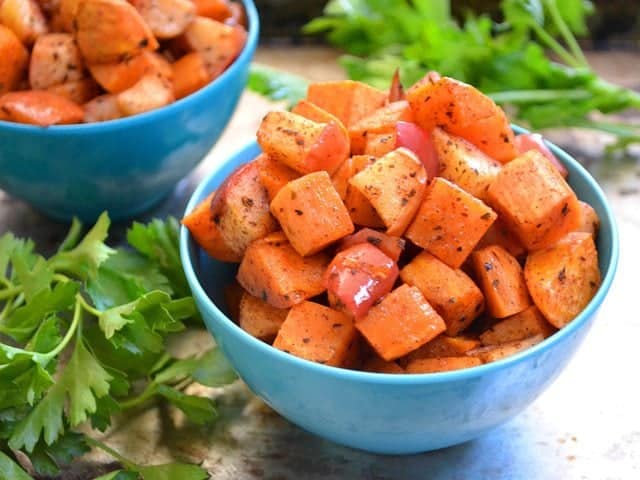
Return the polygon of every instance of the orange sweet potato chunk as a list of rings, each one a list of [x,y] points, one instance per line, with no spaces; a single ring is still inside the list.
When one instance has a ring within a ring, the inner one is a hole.
[[[488,363],[500,360],[508,357],[530,348],[544,340],[544,335],[535,335],[524,339],[510,342],[504,344],[484,346],[467,352],[468,356],[479,358],[484,363]]]
[[[174,101],[173,88],[169,80],[155,73],[147,73],[140,78],[134,85],[116,94],[116,98],[120,112],[125,116],[129,116],[147,112],[168,105]]]
[[[548,323],[537,307],[531,306],[521,312],[505,319],[493,325],[479,336],[481,343],[486,346],[502,344],[525,339],[532,336],[541,335],[546,338],[555,332],[555,328]]]
[[[311,255],[322,250],[329,245],[354,232],[354,226],[347,210],[334,187],[328,174],[323,171],[308,174],[300,178],[291,181],[281,188],[271,203],[270,207],[272,214],[276,217],[292,246],[300,255],[305,256]]]
[[[63,97],[77,104],[83,104],[95,98],[101,91],[97,83],[90,77],[86,77],[80,79],[66,82],[48,87],[46,91]]]
[[[323,253],[308,257],[303,257],[297,253],[289,243],[285,235],[281,232],[276,232],[260,240],[254,241],[247,249],[240,265],[237,276],[238,281],[248,293],[265,301],[276,308],[287,308],[304,301],[325,291],[323,276],[330,261],[329,256]]]
[[[240,300],[239,309],[239,318],[238,322],[241,328],[253,336],[267,342],[272,342],[276,336],[289,311],[288,309],[280,309],[274,307],[260,299],[245,292]]]
[[[42,89],[67,82],[81,79],[84,74],[84,64],[79,50],[71,34],[61,33],[49,33],[51,34],[40,35],[36,40],[32,50],[29,71],[29,82],[32,89]]]
[[[447,357],[427,358],[415,359],[408,363],[406,367],[406,373],[412,374],[427,373],[433,373],[457,370],[474,367],[482,364],[482,362],[479,358],[464,356],[460,357]]]
[[[495,209],[506,224],[518,237],[521,242],[530,250],[546,247],[553,244],[569,232],[575,230],[580,222],[581,212],[576,195],[549,160],[536,150],[530,150],[504,166],[487,191],[487,202]]]
[[[196,7],[192,1],[188,0],[130,0],[131,4],[137,9],[156,37],[162,39],[172,38],[177,36],[184,32],[189,24],[193,21],[196,15]]]
[[[258,167],[260,181],[267,191],[269,201],[272,201],[281,188],[290,181],[300,177],[299,173],[283,164],[275,160],[268,155],[263,153],[258,156],[255,161]]]
[[[520,240],[510,230],[502,219],[499,216],[475,247],[479,249],[492,245],[499,245],[515,257],[519,258],[528,252]]]
[[[395,130],[395,126],[398,121],[413,122],[414,120],[413,112],[406,100],[400,100],[388,104],[372,112],[372,113],[361,119],[349,128],[349,134],[351,141],[351,148],[352,154],[363,154],[367,141],[367,137],[372,134],[390,133]]]
[[[405,247],[406,242],[403,238],[395,236],[388,235],[382,232],[368,228],[362,228],[354,234],[344,238],[338,246],[337,250],[341,251],[355,245],[362,243],[368,243],[378,248],[397,263]]]
[[[135,85],[144,75],[151,74],[158,74],[163,77],[169,79],[173,77],[172,67],[162,56],[154,52],[147,51],[143,51],[138,54],[116,62],[93,64],[88,64],[88,69],[93,77],[107,92],[114,93],[119,93]]]
[[[18,91],[6,93],[0,97],[0,109],[9,121],[44,126],[79,123],[83,120],[84,114],[83,108],[64,97],[49,92],[36,90]]]
[[[399,360],[400,365],[405,365],[414,360],[426,358],[453,357],[465,356],[467,352],[480,347],[480,341],[474,338],[463,336],[456,336],[452,337],[445,334],[441,334],[421,347],[415,350]]]
[[[504,111],[488,97],[470,85],[447,77],[441,77],[419,82],[410,88],[407,93],[407,98],[414,112],[416,123],[429,132],[436,127],[442,128],[449,133],[463,138],[473,144],[489,156],[503,163],[511,161],[518,153],[514,143],[515,137]]]
[[[592,234],[584,232],[573,232],[563,238],[553,246],[548,248],[531,252],[526,261],[524,272],[526,283],[534,303],[540,310],[548,321],[557,328],[561,328],[569,323],[586,307],[597,291],[600,284],[600,273],[598,265],[598,255]]]
[[[476,277],[481,285],[487,303],[487,307],[492,316],[496,318],[504,318],[521,312],[531,305],[531,301],[527,289],[522,268],[516,259],[500,246],[494,245],[473,252],[472,261]]]
[[[0,23],[10,29],[23,44],[28,45],[32,45],[37,37],[47,32],[48,30],[47,20],[42,11],[39,4],[36,0],[3,0],[0,4]],[[3,57],[2,61],[6,60]]]
[[[332,177],[332,180],[345,205],[354,224],[358,225],[378,228],[384,227],[384,223],[369,200],[356,188],[349,184],[350,179],[355,175],[376,161],[375,157],[364,155],[358,155],[349,158],[343,163]]]
[[[397,130],[390,131],[392,132],[372,133],[367,133],[364,146],[363,153],[365,155],[370,155],[376,157],[382,157],[395,149],[397,145]]]
[[[495,212],[481,201],[447,180],[437,176],[430,182],[421,205],[413,221],[409,226],[405,234],[412,242],[428,251],[452,268],[459,268],[495,220],[497,216]]]
[[[173,84],[174,94],[177,99],[183,98],[188,95],[198,90],[208,84],[211,79],[210,75],[206,68],[204,59],[200,53],[192,52],[183,56],[171,65],[173,72]]]
[[[371,372],[391,374],[400,374],[405,373],[404,369],[397,363],[393,361],[386,361],[374,354],[365,361],[362,366],[361,370]]]
[[[460,269],[453,269],[428,252],[422,252],[401,270],[400,277],[404,283],[417,287],[446,323],[448,335],[455,336],[470,325],[471,323],[484,309],[484,299],[481,291],[469,277]]]
[[[84,104],[84,122],[86,123],[112,120],[123,117],[121,112],[118,103],[116,94],[104,94],[96,97]]]
[[[427,174],[420,160],[410,151],[404,148],[399,148],[387,154],[351,178],[350,184],[358,190],[373,206],[387,228],[387,234],[397,236],[402,235],[417,211],[423,198],[426,186]]]
[[[349,128],[358,121],[384,105],[387,99],[386,93],[361,82],[349,80],[321,82],[311,84],[308,89],[307,100],[334,115],[341,121],[343,125]]]
[[[291,112],[273,111],[266,115],[262,121],[257,133],[257,139],[263,151],[274,159],[303,174],[324,170],[331,175],[349,157],[349,138],[344,129],[337,123],[318,123]]]
[[[593,207],[587,203],[579,200],[579,204],[581,212],[581,218],[580,223],[576,230],[577,231],[586,232],[592,234],[593,237],[596,238],[600,227],[600,222],[599,217],[597,213]]]
[[[306,301],[292,307],[283,323],[273,344],[274,347],[304,359],[332,366],[342,366],[346,359],[351,345],[357,333],[354,327],[352,319],[345,314],[316,303]]]
[[[20,81],[27,67],[29,56],[27,50],[16,36],[11,30],[0,24],[0,57],[3,61],[0,61],[0,95],[15,89]]]
[[[291,110],[291,112],[304,117],[310,120],[320,123],[329,123],[333,122],[338,124],[344,132],[348,135],[346,128],[340,120],[334,115],[319,107],[306,99],[301,99]]]
[[[444,321],[429,304],[417,288],[404,284],[393,291],[382,299],[380,303],[372,307],[366,315],[356,323],[356,327],[381,358],[387,361],[391,361],[401,357],[416,349],[446,330],[446,325]]]

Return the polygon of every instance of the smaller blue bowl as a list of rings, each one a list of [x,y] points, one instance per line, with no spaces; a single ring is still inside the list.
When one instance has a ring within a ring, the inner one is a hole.
[[[600,217],[601,227],[597,242],[602,280],[601,287],[587,307],[566,327],[532,348],[500,361],[464,370],[432,374],[400,375],[370,373],[336,368],[307,361],[279,351],[247,334],[227,316],[222,295],[223,286],[233,281],[236,267],[212,260],[196,245],[186,228],[181,229],[180,246],[182,263],[193,294],[207,326],[240,376],[252,390],[284,417],[306,430],[343,445],[383,454],[407,454],[428,451],[464,442],[481,435],[512,418],[537,398],[556,378],[565,367],[585,337],[612,283],[618,260],[618,238],[613,215],[598,184],[582,166],[562,150],[550,144],[553,151],[568,168],[570,183],[580,198],[593,206]],[[224,180],[236,167],[253,159],[260,151],[253,142],[218,166],[195,191],[187,207],[188,213]]]
[[[64,220],[77,216],[86,221],[93,221],[106,209],[115,220],[129,218],[148,209],[170,193],[179,181],[195,168],[217,141],[228,123],[247,81],[249,66],[258,43],[259,19],[253,0],[243,0],[249,25],[246,45],[237,59],[222,75],[198,91],[165,107],[132,117],[97,123],[43,127],[0,121],[0,188],[25,201],[49,216]]]

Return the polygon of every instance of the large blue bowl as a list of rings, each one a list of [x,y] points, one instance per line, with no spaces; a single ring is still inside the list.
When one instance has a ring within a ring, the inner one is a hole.
[[[56,126],[46,128],[0,121],[0,188],[21,199],[50,216],[61,219],[70,219],[74,215],[91,222],[103,211],[108,210],[112,219],[129,218],[149,208],[171,192],[178,181],[188,174],[204,157],[221,135],[235,109],[240,95],[247,81],[249,66],[257,46],[259,27],[259,19],[253,0],[243,0],[249,25],[247,42],[241,54],[223,74],[204,88],[168,106],[142,114],[112,121],[88,124]]]
[[[233,266],[212,260],[197,247],[186,228],[181,230],[181,257],[188,281],[207,326],[243,380],[275,410],[295,424],[322,437],[350,447],[386,454],[407,454],[432,450],[460,443],[481,435],[518,414],[552,383],[565,367],[585,337],[612,283],[618,260],[618,240],[614,217],[599,186],[586,170],[567,154],[555,146],[550,147],[569,169],[571,184],[580,198],[595,207],[601,221],[598,245],[602,284],[598,292],[582,313],[566,327],[533,348],[503,360],[469,369],[435,374],[401,375],[369,373],[336,368],[310,362],[279,351],[247,334],[226,316],[222,293],[223,286],[232,280],[235,270]],[[196,190],[187,207],[188,213],[214,189],[239,165],[251,160],[260,152],[258,146],[253,142],[220,165]]]

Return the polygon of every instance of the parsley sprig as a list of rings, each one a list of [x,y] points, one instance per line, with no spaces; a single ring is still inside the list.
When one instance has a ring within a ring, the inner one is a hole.
[[[0,477],[20,480],[32,478],[18,461],[17,451],[26,454],[32,470],[39,475],[55,475],[67,464],[93,447],[102,449],[120,461],[124,469],[102,476],[102,480],[178,478],[192,480],[207,478],[206,472],[198,466],[177,463],[155,466],[141,466],[125,459],[108,446],[75,430],[87,422],[95,429],[103,431],[109,427],[113,416],[125,410],[146,405],[154,399],[164,399],[180,409],[193,423],[202,424],[216,420],[217,410],[212,399],[186,394],[184,389],[194,381],[209,386],[220,386],[233,382],[236,376],[219,350],[213,349],[191,358],[175,359],[165,352],[168,337],[185,329],[186,323],[199,318],[180,265],[178,250],[178,224],[175,219],[155,220],[147,225],[136,223],[127,231],[128,246],[115,249],[106,245],[110,221],[105,213],[81,240],[81,224],[75,220],[56,254],[47,259],[37,253],[33,241],[16,238],[10,232],[0,237],[0,399]]]

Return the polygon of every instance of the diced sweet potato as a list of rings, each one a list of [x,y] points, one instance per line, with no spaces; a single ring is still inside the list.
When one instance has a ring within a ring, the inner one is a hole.
[[[84,122],[88,123],[112,120],[123,117],[118,105],[117,96],[113,94],[107,94],[99,96],[84,104]]]
[[[33,90],[29,91],[18,91],[6,93],[0,97],[0,108],[10,121],[21,123],[45,126],[60,124],[66,124],[79,123],[83,120],[84,112],[80,106],[59,95],[43,91]]]
[[[311,255],[317,252],[354,231],[354,227],[347,210],[335,189],[327,172],[322,171],[311,173],[290,182],[280,189],[270,205],[271,212],[279,222],[294,249],[301,255],[306,256]]]
[[[516,258],[523,256],[527,251],[520,241],[509,229],[499,216],[496,220],[478,243],[475,249],[480,249],[492,245],[499,245]]]
[[[436,176],[428,186],[421,205],[415,218],[406,231],[406,237],[419,246],[430,252],[452,268],[459,268],[478,242],[483,236],[496,218],[496,213],[481,201],[447,180]]]
[[[82,0],[78,4],[74,22],[77,43],[83,56],[87,63],[91,64],[115,62],[123,60],[144,50],[154,50],[158,48],[158,43],[148,26],[135,8],[124,0]]]
[[[580,221],[580,208],[575,193],[549,161],[536,150],[530,150],[504,166],[487,191],[487,201],[498,213],[507,225],[518,237],[521,242],[530,250],[542,248],[553,244],[567,233],[576,229]]]
[[[387,234],[401,236],[413,218],[420,205],[424,195],[427,177],[426,172],[422,164],[413,153],[406,149],[400,148],[386,155],[351,178],[350,183],[366,197],[373,206],[387,228]]]
[[[79,105],[84,104],[99,95],[101,91],[96,82],[91,77],[86,77],[78,80],[69,81],[64,83],[51,86],[46,89],[49,92],[63,97]]]
[[[365,139],[365,143],[363,151],[363,155],[368,155],[379,158],[391,152],[397,148],[397,133],[394,129],[393,131],[381,133],[367,133]]]
[[[230,175],[218,189],[211,203],[211,213],[223,240],[237,255],[242,256],[250,243],[278,229],[278,225],[269,212],[269,200],[265,189],[259,179],[259,168],[256,162],[250,162],[240,167]]]
[[[380,373],[393,374],[400,374],[405,373],[404,369],[397,364],[396,362],[392,361],[386,361],[376,355],[373,355],[366,360],[363,364],[361,369],[364,371]]]
[[[556,331],[545,319],[537,307],[531,306],[519,313],[500,321],[481,334],[479,338],[483,345],[497,345],[525,339],[535,335],[541,335],[546,338]]]
[[[287,112],[274,111],[267,114],[262,121],[257,134],[257,139],[263,151],[274,159],[303,174],[321,170],[325,170],[331,175],[349,157],[349,138],[338,123],[318,123],[293,113]]]
[[[469,277],[460,269],[453,269],[429,253],[423,251],[401,270],[401,278],[404,283],[417,287],[446,323],[448,335],[454,336],[469,326],[470,324],[484,309],[484,299],[481,291]]]
[[[188,26],[178,41],[189,51],[194,51],[201,54],[205,63],[205,67],[212,78],[219,76],[235,59],[243,49],[247,35],[246,30],[241,25],[228,25],[206,17],[196,17]]]
[[[11,30],[0,24],[0,57],[2,60],[0,63],[0,95],[13,90],[17,87],[26,69],[28,62],[28,52],[17,37]]]
[[[600,225],[600,221],[597,213],[593,207],[587,203],[579,200],[578,201],[581,213],[581,220],[579,225],[576,231],[584,232],[592,234],[593,237],[596,238],[599,230]]]
[[[584,232],[572,232],[551,247],[529,253],[524,271],[526,283],[534,303],[540,310],[548,321],[557,328],[562,328],[570,322],[586,307],[597,291],[600,284],[600,273],[598,265],[598,256],[592,234]]]
[[[208,253],[211,257],[224,262],[240,262],[242,258],[241,254],[236,252],[228,245],[223,237],[211,211],[211,204],[216,194],[216,190],[210,194],[187,215],[182,219],[182,223],[190,232],[200,247]]]
[[[340,185],[338,192],[344,191],[344,203],[354,224],[362,226],[380,228],[385,227],[384,223],[371,203],[359,190],[349,183],[350,179],[355,175],[374,163],[376,158],[366,155],[359,155],[351,157],[344,162],[336,173],[332,178],[334,185]]]
[[[363,154],[367,141],[367,137],[371,134],[389,133],[393,131],[397,122],[400,121],[413,122],[413,113],[407,101],[405,100],[400,100],[388,104],[374,111],[370,114],[358,121],[349,128],[349,132],[351,143],[351,148],[352,154]]]
[[[183,56],[172,64],[173,74],[173,80],[174,94],[177,99],[183,98],[205,86],[211,81],[211,77],[206,68],[203,56],[199,53],[195,52],[191,52]]]
[[[443,320],[428,303],[418,289],[405,284],[399,287],[383,298],[380,303],[370,309],[367,315],[358,321],[356,326],[360,332],[375,350],[379,356],[388,361],[397,359],[418,348],[444,331],[446,326]]]
[[[468,352],[481,346],[480,341],[474,338],[463,336],[456,336],[452,337],[445,334],[441,334],[421,347],[411,352],[406,356],[399,360],[400,365],[406,365],[412,361],[425,358],[454,357],[464,356]]]
[[[414,112],[416,123],[427,131],[431,131],[437,126],[454,135],[459,136],[470,142],[492,158],[503,163],[511,161],[518,153],[514,143],[514,134],[505,113],[489,98],[470,85],[442,76],[439,80],[420,82],[410,88],[407,93],[407,98]]]
[[[553,165],[558,171],[562,177],[566,179],[568,176],[568,170],[564,165],[551,151],[546,144],[542,136],[537,133],[523,133],[525,134],[520,134],[515,137],[515,144],[519,154],[525,153],[530,150],[537,150],[550,160]]]
[[[343,361],[341,365],[342,368],[359,370],[361,368],[363,357],[363,344],[365,343],[360,334],[356,330],[353,338],[351,342],[348,347],[347,352]]]
[[[498,345],[491,345],[472,350],[466,353],[469,356],[478,358],[484,363],[489,363],[503,359],[530,348],[544,340],[543,335],[535,335],[524,339]]]
[[[448,357],[428,358],[416,359],[408,363],[405,372],[411,374],[430,373],[443,372],[475,367],[481,365],[482,362],[479,358],[466,356],[468,357]]]
[[[243,297],[246,293],[244,289],[235,281],[230,282],[232,283],[226,284],[223,288],[224,310],[232,321],[239,322],[240,308],[240,303]]]
[[[33,44],[37,37],[47,32],[48,28],[46,19],[38,3],[34,0],[3,0],[0,4],[0,23],[10,29],[23,44],[28,45]]]
[[[386,234],[369,228],[363,228],[357,232],[343,239],[338,246],[338,251],[342,250],[361,243],[368,243],[378,248],[392,259],[397,262],[405,247],[406,242],[403,238]]]
[[[260,299],[245,292],[239,304],[239,324],[241,328],[253,336],[267,342],[272,342],[276,336],[289,311],[288,309],[282,309],[276,308]]]
[[[521,312],[531,305],[531,301],[529,297],[522,268],[516,259],[500,246],[494,245],[473,252],[472,261],[476,275],[484,294],[489,312],[496,318],[504,318]]]
[[[496,177],[502,165],[488,156],[472,144],[461,138],[449,134],[439,128],[435,128],[432,133],[433,142],[439,159],[439,176],[451,181],[472,195],[486,202],[486,190]]]
[[[240,265],[237,276],[238,282],[252,295],[262,299],[277,308],[287,308],[320,294],[325,290],[323,279],[324,272],[329,263],[330,259],[324,252],[310,257],[302,257],[291,246],[282,232],[277,232],[252,243],[247,249]]]
[[[124,116],[129,116],[139,114],[165,106],[173,102],[173,90],[170,82],[156,73],[151,73],[143,76],[132,86],[116,95],[119,109]]]
[[[291,112],[316,122],[321,123],[329,123],[334,122],[338,124],[344,131],[348,135],[346,128],[336,116],[326,111],[309,101],[302,98],[291,110]]]
[[[77,14],[78,8],[81,0],[60,0],[59,6],[52,19],[54,30],[64,32],[70,33],[74,32],[74,20]]]
[[[84,75],[84,67],[82,58],[79,50],[71,34],[63,33],[50,33],[38,37],[34,45],[31,56],[29,72],[29,81],[32,89],[45,89],[51,86],[81,79]]]
[[[326,365],[337,366],[343,365],[351,344],[357,333],[353,324],[353,320],[346,315],[319,304],[311,302],[304,302],[292,307],[282,325],[273,345],[274,347],[299,357]]]
[[[267,191],[269,199],[271,202],[281,188],[289,182],[300,177],[299,173],[283,164],[275,160],[266,154],[262,154],[257,157],[255,161],[258,167],[260,181]]]
[[[147,51],[142,51],[140,53],[120,61],[108,63],[92,64],[88,65],[89,70],[94,78],[107,92],[114,93],[119,93],[135,85],[144,76],[150,74],[157,74],[167,79],[171,79],[173,75],[172,67],[165,58],[155,52]]]
[[[230,7],[230,2],[226,0],[192,0],[196,8],[196,12],[198,16],[207,17],[218,21],[223,22],[232,15],[232,11]]]
[[[307,100],[338,117],[345,126],[349,128],[358,121],[384,105],[387,99],[386,93],[361,82],[349,80],[321,82],[311,84],[308,89]]]
[[[196,16],[196,7],[192,1],[188,0],[130,0],[131,4],[136,8],[151,30],[156,37],[162,39],[166,39],[175,37],[183,33]]]

